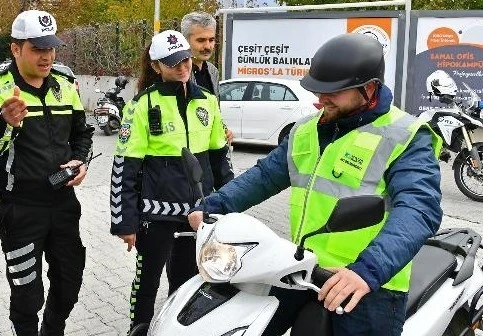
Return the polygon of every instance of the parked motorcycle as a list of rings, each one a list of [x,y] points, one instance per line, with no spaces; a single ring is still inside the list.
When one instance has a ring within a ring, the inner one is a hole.
[[[429,109],[418,116],[429,124],[433,130],[441,136],[444,142],[444,147],[439,159],[447,163],[451,156],[450,152],[458,153],[453,163],[454,176],[457,187],[463,194],[475,201],[483,202],[483,142],[474,142],[472,136],[473,131],[478,129],[483,130],[483,118],[482,113],[483,103],[476,93],[466,83],[462,83],[470,95],[466,102],[457,97],[458,89],[453,79],[445,72],[441,70],[437,70],[428,77],[426,84],[430,97],[434,96],[439,97],[439,101],[448,106]]]
[[[106,93],[96,88],[95,92],[104,94],[104,96],[98,99],[96,108],[94,110],[94,116],[99,127],[107,135],[111,135],[120,128],[122,117],[122,111],[125,105],[124,99],[118,95],[126,86],[128,82],[127,78],[123,76],[118,76],[115,81],[115,87],[110,89]]]
[[[339,232],[367,227],[380,222],[384,215],[384,201],[379,196],[358,196],[340,200],[326,225],[303,237],[299,246],[278,236],[261,222],[246,214],[234,213],[223,216],[204,213],[204,220],[196,233],[182,233],[177,236],[196,235],[196,258],[200,274],[190,279],[168,298],[160,312],[151,322],[148,332],[150,336],[178,335],[189,336],[258,336],[262,334],[278,307],[279,301],[269,294],[271,286],[299,290],[313,290],[318,292],[322,284],[333,274],[317,265],[317,257],[310,251],[304,249],[304,242],[308,237],[329,232]],[[471,229],[449,229],[440,231],[434,238],[430,239],[414,259],[406,322],[404,326],[403,336],[429,336],[474,335],[474,329],[479,328],[483,309],[478,301],[483,292],[483,273],[475,257],[482,238]],[[320,304],[314,303],[306,306],[300,313],[291,331],[292,336],[331,335],[329,312]],[[188,165],[192,180],[201,189],[200,181],[202,172],[194,157],[185,160]],[[146,332],[147,326],[140,325],[133,329],[131,336]],[[343,308],[339,307],[336,311],[343,314]]]

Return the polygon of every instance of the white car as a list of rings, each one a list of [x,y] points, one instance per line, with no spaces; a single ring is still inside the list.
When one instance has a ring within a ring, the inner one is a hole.
[[[269,145],[278,145],[290,131],[295,122],[301,118],[318,112],[318,99],[314,94],[302,88],[298,80],[293,80],[269,78],[235,78],[220,82],[220,104],[223,120],[229,129],[234,133],[234,143],[247,143]]]

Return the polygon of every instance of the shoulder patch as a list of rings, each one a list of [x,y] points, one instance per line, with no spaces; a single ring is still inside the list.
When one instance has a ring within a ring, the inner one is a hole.
[[[140,97],[148,93],[156,90],[156,84],[154,84],[142,90],[135,95],[132,100],[136,102],[138,101]]]
[[[51,73],[56,75],[62,77],[72,83],[76,82],[75,81],[75,78],[57,70],[53,68],[51,69]]]

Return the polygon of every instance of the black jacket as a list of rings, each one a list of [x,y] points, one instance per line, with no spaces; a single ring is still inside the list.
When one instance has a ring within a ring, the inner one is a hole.
[[[178,82],[156,84],[140,93],[126,105],[113,164],[111,184],[111,233],[117,235],[131,234],[137,232],[139,221],[171,221],[186,222],[187,211],[196,204],[200,196],[195,187],[190,184],[182,162],[181,151],[182,147],[188,147],[197,158],[203,170],[203,193],[207,195],[231,180],[234,176],[228,156],[228,147],[216,97],[193,83],[188,81],[188,93],[185,98],[183,86]],[[151,123],[149,119],[149,100],[152,107],[159,107],[159,123],[162,129],[162,134],[152,134],[149,130]]]
[[[54,70],[45,79],[41,88],[36,88],[26,83],[19,73],[17,65],[13,61],[9,68],[0,74],[0,105],[13,95],[13,85],[17,85],[21,91],[20,97],[26,101],[28,112],[20,127],[13,129],[0,117],[0,134],[3,134],[0,155],[0,189],[3,197],[10,197],[22,199],[28,198],[42,200],[45,196],[53,191],[48,182],[48,175],[60,169],[60,165],[75,159],[85,162],[91,150],[92,143],[93,127],[86,124],[85,113],[74,85],[69,77]]]

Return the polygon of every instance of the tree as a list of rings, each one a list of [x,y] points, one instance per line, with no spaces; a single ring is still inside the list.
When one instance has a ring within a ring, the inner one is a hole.
[[[425,0],[412,0],[412,10],[441,10],[460,9],[464,9],[468,10],[473,9],[475,10],[483,8],[483,0],[433,0],[429,1]],[[285,4],[289,6],[306,5],[332,4],[335,3],[345,3],[362,2],[358,0],[276,0],[280,4]]]

